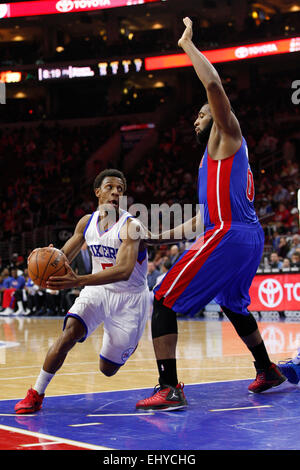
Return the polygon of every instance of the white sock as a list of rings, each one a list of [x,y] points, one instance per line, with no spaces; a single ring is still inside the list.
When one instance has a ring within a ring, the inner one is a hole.
[[[18,309],[18,311],[23,311],[24,310],[22,301],[18,301],[17,303]]]
[[[41,369],[40,373],[33,388],[39,393],[37,394],[44,394],[47,387],[54,376],[56,374],[52,374],[47,372],[42,369]]]

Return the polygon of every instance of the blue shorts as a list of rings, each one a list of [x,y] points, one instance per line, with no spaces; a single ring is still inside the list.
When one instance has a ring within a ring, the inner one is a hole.
[[[264,233],[260,224],[250,225],[236,223],[236,224],[208,227],[205,231],[180,257],[160,282],[154,289],[154,294],[157,300],[164,299],[163,304],[176,312],[183,314],[195,315],[214,299],[219,305],[226,307],[235,313],[248,314],[247,308],[250,303],[249,289],[262,257],[264,245]]]

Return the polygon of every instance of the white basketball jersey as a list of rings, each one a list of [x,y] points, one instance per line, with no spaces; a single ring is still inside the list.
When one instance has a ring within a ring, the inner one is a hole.
[[[120,210],[120,216],[118,221],[105,231],[101,232],[99,228],[99,219],[100,215],[99,210],[92,214],[88,222],[84,231],[84,236],[92,256],[92,274],[97,273],[116,264],[116,259],[117,253],[122,243],[120,236],[120,232],[121,228],[132,215],[126,211]],[[147,286],[147,271],[148,259],[147,248],[143,251],[139,252],[137,261],[133,271],[130,277],[127,281],[121,281],[103,285],[107,288],[115,292],[124,292],[133,293],[143,291]]]

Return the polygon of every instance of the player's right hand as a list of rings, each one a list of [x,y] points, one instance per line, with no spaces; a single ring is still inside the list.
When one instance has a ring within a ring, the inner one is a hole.
[[[190,18],[189,17],[185,17],[183,20],[183,22],[186,27],[186,28],[178,42],[178,46],[183,48],[184,42],[193,40],[192,39],[193,33],[193,28],[192,30],[193,24]]]

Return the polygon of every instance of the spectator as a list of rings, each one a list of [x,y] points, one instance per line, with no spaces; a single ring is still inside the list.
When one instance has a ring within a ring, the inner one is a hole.
[[[300,254],[298,252],[294,252],[291,257],[291,264],[290,262],[291,267],[296,267],[300,268]]]
[[[282,259],[287,257],[287,254],[289,250],[289,245],[288,245],[286,237],[281,237],[280,240],[277,251],[279,258],[281,258]]]
[[[269,264],[271,268],[276,268],[280,269],[282,265],[282,263],[279,259],[277,252],[273,252],[272,254],[271,252]]]
[[[267,199],[269,198],[264,197],[261,201],[260,206],[257,211],[258,213],[259,219],[261,219],[272,214],[273,210],[271,202]]]
[[[287,189],[285,188],[284,188],[282,184],[278,184],[275,190],[275,192],[273,196],[273,200],[278,203],[282,202],[286,202],[289,201],[290,197],[290,195]]]
[[[162,266],[162,274],[159,275],[156,281],[156,284],[159,284],[162,280],[167,271],[171,268],[173,263],[171,261],[168,257],[164,262]]]
[[[287,254],[287,257],[291,258],[291,257],[296,250],[300,249],[300,235],[298,234],[294,234],[292,238],[292,241],[290,249]]]
[[[169,257],[171,265],[173,265],[176,261],[180,255],[180,253],[178,245],[172,245],[170,249],[170,255]]]
[[[28,271],[26,268],[25,273],[25,279],[24,296],[23,294],[25,306],[24,310],[27,315],[32,315],[36,313],[37,312],[39,308],[39,304],[38,302],[39,296],[38,294],[40,290],[39,286],[35,285],[28,275]]]
[[[291,266],[291,264],[289,258],[284,258],[283,262],[282,263],[281,269],[284,270],[289,270]]]
[[[26,264],[23,256],[22,256],[17,253],[13,253],[11,257],[11,260],[8,267],[11,269],[17,269],[19,275],[21,275],[24,271]]]
[[[19,275],[17,268],[11,268],[11,276],[7,279],[6,283],[7,287],[4,290],[3,294],[2,307],[5,309],[1,313],[1,315],[13,315],[15,306],[15,301],[14,294],[16,290],[22,290],[25,285],[25,279],[23,275]]]
[[[9,287],[12,279],[12,277],[8,268],[4,268],[1,274],[2,276],[2,288],[3,290]]]
[[[79,253],[72,263],[72,268],[77,274],[82,275],[88,274],[91,273],[92,269],[92,258],[90,252],[86,243],[84,243]]]
[[[286,232],[289,225],[291,215],[285,204],[281,203],[280,203],[277,210],[275,211],[274,220],[276,224],[279,233],[284,233]]]
[[[160,275],[160,271],[155,267],[154,263],[150,261],[149,263],[148,261],[148,270],[147,279],[149,290],[152,291],[157,281],[158,276]]]

